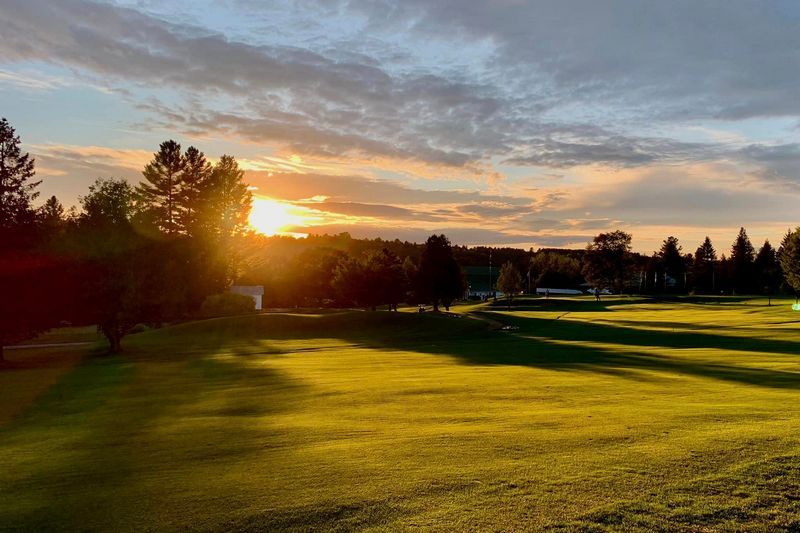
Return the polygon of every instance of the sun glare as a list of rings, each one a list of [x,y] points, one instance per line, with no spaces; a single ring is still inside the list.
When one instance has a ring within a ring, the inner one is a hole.
[[[261,197],[254,197],[252,207],[249,218],[249,224],[254,230],[268,236],[287,233],[287,231],[291,226],[298,225],[303,223],[303,218],[294,212],[292,205]]]

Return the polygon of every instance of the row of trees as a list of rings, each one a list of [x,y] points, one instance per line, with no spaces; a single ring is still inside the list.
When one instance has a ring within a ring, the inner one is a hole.
[[[80,199],[80,209],[66,211],[56,197],[51,197],[37,210],[33,204],[38,195],[34,160],[21,150],[21,141],[11,125],[4,118],[0,122],[0,294],[0,359],[3,346],[65,321],[97,325],[107,338],[112,352],[120,350],[122,337],[137,323],[153,324],[186,316],[196,310],[208,295],[223,291],[237,275],[239,259],[237,240],[245,235],[252,198],[235,158],[225,155],[213,166],[195,146],[184,150],[174,141],[163,142],[143,172],[143,181],[135,187],[121,179],[98,179]]]
[[[329,238],[294,255],[267,252],[273,261],[267,264],[252,266],[242,279],[243,283],[264,285],[272,305],[297,307],[312,306],[362,307],[370,309],[385,305],[395,310],[400,302],[431,304],[437,311],[441,305],[448,309],[453,301],[463,296],[466,287],[461,268],[455,259],[452,245],[445,235],[433,235],[418,249],[419,253],[407,255],[403,259],[394,251],[399,248],[384,242],[377,242],[367,249],[344,250],[333,247]],[[258,252],[267,246],[256,236]],[[274,242],[279,239],[270,238],[263,241]],[[304,243],[290,242],[296,246]]]
[[[246,223],[253,199],[235,158],[224,154],[213,166],[196,146],[184,149],[172,139],[161,144],[143,171],[143,180],[134,186],[122,179],[97,179],[79,199],[80,207],[66,210],[56,197],[48,198],[38,210],[33,204],[38,196],[34,160],[21,149],[21,140],[6,119],[0,120],[0,293],[0,360],[3,346],[63,322],[97,325],[107,338],[112,352],[120,351],[122,337],[138,324],[157,324],[194,315],[209,296],[220,294],[236,280],[242,278],[246,256],[257,256],[264,239],[250,232]],[[394,242],[375,250],[375,243],[351,254],[317,245],[290,259],[282,280],[293,305],[356,305],[374,309],[381,304],[395,308],[402,301],[424,302],[447,308],[464,293],[464,279],[450,243],[444,235],[432,235],[421,250],[415,244]],[[389,249],[420,251],[402,259]],[[273,304],[280,296],[280,290],[270,294]]]
[[[800,228],[786,233],[777,251],[767,239],[757,252],[749,238],[745,229],[741,228],[731,247],[730,255],[719,257],[709,237],[704,240],[694,253],[684,254],[677,238],[670,236],[664,240],[659,251],[647,259],[631,252],[631,235],[621,231],[600,234],[588,245],[582,270],[588,283],[601,288],[608,288],[620,292],[627,290],[638,292],[678,292],[751,294],[758,293],[770,295],[782,290],[800,292],[800,257],[796,256],[800,243]],[[556,270],[568,277],[575,275],[575,263],[556,265]]]

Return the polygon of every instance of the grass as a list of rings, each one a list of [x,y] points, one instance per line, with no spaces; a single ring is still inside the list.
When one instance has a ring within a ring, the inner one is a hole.
[[[384,529],[497,530],[763,530],[800,530],[800,323],[786,301],[770,307],[762,300],[720,299],[659,302],[636,298],[611,298],[599,303],[580,298],[520,300],[509,313],[503,304],[459,308],[473,318],[387,313],[268,314],[197,322],[138,334],[127,339],[124,356],[102,357],[92,345],[8,351],[9,359],[32,358],[39,363],[0,370],[6,417],[0,420],[0,494],[0,529],[147,529],[320,530]],[[518,328],[502,332],[498,323]]]

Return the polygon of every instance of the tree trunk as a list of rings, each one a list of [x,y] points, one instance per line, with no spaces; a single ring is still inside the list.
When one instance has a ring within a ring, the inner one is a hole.
[[[122,334],[119,327],[111,327],[103,327],[101,328],[103,332],[109,343],[109,348],[108,353],[113,355],[122,351],[121,344]]]
[[[434,312],[438,312],[439,310],[439,303],[438,301],[434,301],[433,306],[433,310]]]

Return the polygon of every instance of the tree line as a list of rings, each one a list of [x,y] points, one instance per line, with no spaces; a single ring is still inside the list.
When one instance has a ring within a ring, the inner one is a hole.
[[[142,181],[134,186],[119,178],[97,179],[79,199],[80,207],[66,210],[55,196],[48,198],[39,209],[34,207],[41,181],[35,179],[35,163],[28,153],[23,153],[20,138],[5,118],[0,121],[0,294],[0,361],[3,347],[63,323],[97,325],[108,341],[111,353],[120,351],[122,338],[137,325],[155,325],[194,316],[215,296],[219,297],[236,280],[247,283],[247,273],[258,278],[265,239],[251,232],[247,222],[253,198],[235,157],[223,154],[213,166],[202,151],[192,145],[184,150],[173,139],[162,143],[142,172]],[[396,309],[400,302],[419,301],[447,308],[464,292],[464,280],[449,241],[444,235],[432,235],[415,257],[400,257],[387,246],[363,248],[357,256],[333,249],[311,248],[287,261],[288,304],[356,305],[371,309],[384,304]],[[277,290],[272,303],[281,300]]]
[[[0,347],[15,342],[62,323],[95,324],[106,337],[112,352],[120,350],[123,336],[140,324],[153,325],[194,316],[207,304],[219,300],[232,283],[264,285],[269,306],[329,306],[397,309],[398,304],[426,304],[446,309],[465,294],[470,282],[460,266],[495,265],[490,286],[510,296],[539,288],[595,288],[634,293],[769,294],[800,291],[800,228],[787,232],[777,250],[767,241],[756,251],[742,227],[728,253],[719,255],[708,236],[693,253],[685,253],[677,238],[669,236],[651,257],[632,252],[630,234],[618,230],[597,235],[584,250],[528,249],[453,246],[445,235],[431,235],[424,244],[376,239],[354,239],[348,235],[312,235],[307,238],[267,237],[250,232],[247,221],[253,197],[235,157],[223,154],[213,165],[201,150],[169,140],[161,144],[136,185],[115,178],[97,179],[79,199],[79,207],[66,210],[56,197],[50,197],[37,208],[33,206],[39,195],[33,157],[21,150],[21,140],[6,119],[0,121]]]
[[[39,209],[34,207],[40,181],[35,179],[35,163],[28,153],[22,152],[20,138],[6,119],[0,119],[0,313],[0,359],[3,347],[61,323],[96,324],[108,340],[111,352],[120,351],[122,337],[139,323],[151,324],[187,316],[197,309],[208,295],[223,291],[236,276],[240,257],[237,240],[245,234],[252,197],[235,158],[224,154],[213,166],[196,146],[184,149],[172,139],[163,143],[143,171],[143,179],[136,187],[121,179],[97,179],[79,199],[80,207],[66,210],[56,197],[48,198]]]
[[[796,295],[800,290],[800,228],[786,232],[777,250],[767,239],[757,251],[744,228],[740,228],[728,253],[718,254],[710,238],[706,237],[693,253],[685,253],[677,238],[673,236],[666,237],[659,250],[648,257],[631,252],[631,235],[621,231],[603,233],[595,237],[587,247],[582,272],[589,284],[619,292],[658,293],[731,294],[760,294],[769,296],[782,292]]]

